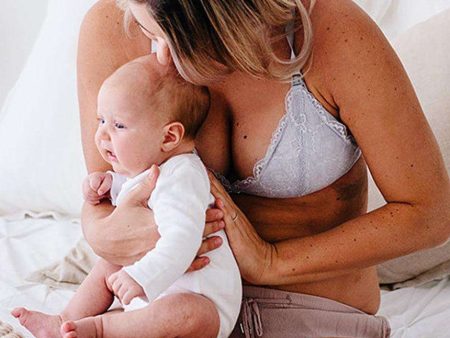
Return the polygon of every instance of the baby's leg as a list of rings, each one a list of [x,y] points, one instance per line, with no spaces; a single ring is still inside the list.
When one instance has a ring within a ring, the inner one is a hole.
[[[25,327],[37,338],[46,337],[44,338],[60,337],[60,329],[63,322],[69,320],[77,320],[86,317],[100,314],[106,311],[112,303],[114,297],[108,289],[106,285],[106,280],[110,275],[122,267],[116,266],[109,263],[102,259],[100,259],[83,282],[72,299],[60,315],[50,315],[36,311],[29,311],[24,308],[17,308],[12,311],[12,315],[19,319],[21,325]]]
[[[118,313],[107,316],[103,315],[86,318],[76,321],[69,321],[62,324],[61,334],[64,338],[85,337],[109,338],[160,337],[209,337],[216,338],[219,331],[220,323],[218,312],[213,302],[201,295],[188,293],[180,293],[166,296],[159,299],[144,308],[134,311]]]
[[[62,318],[65,320],[75,320],[104,313],[111,305],[114,300],[114,295],[107,287],[106,281],[112,273],[116,272],[123,267],[112,264],[103,259],[99,259],[89,274],[80,286],[75,294],[61,314]]]

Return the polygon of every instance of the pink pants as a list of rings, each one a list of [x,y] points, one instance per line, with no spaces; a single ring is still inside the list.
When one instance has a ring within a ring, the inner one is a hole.
[[[382,338],[390,337],[390,327],[388,322],[384,317],[369,315],[350,306],[325,298],[258,287],[244,286],[241,310],[237,323],[230,337],[235,338],[241,337],[250,338],[256,337],[275,338],[334,337]]]

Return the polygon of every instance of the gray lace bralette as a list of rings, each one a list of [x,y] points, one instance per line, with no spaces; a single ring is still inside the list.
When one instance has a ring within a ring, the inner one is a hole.
[[[264,157],[255,164],[253,170],[253,175],[243,180],[230,181],[219,173],[215,173],[229,193],[241,193],[272,198],[285,198],[303,196],[317,191],[328,186],[348,172],[361,156],[361,151],[352,136],[348,134],[346,126],[329,113],[308,89],[300,74],[294,74],[292,84],[285,100],[285,112],[272,136],[270,144]]]

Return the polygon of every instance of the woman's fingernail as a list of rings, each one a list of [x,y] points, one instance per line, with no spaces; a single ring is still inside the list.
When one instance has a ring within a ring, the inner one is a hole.
[[[222,239],[219,237],[215,239],[214,242],[216,245],[221,245],[222,243]]]
[[[219,224],[219,228],[223,229],[224,227],[225,229],[225,222],[224,221],[220,221]]]
[[[208,257],[205,257],[203,260],[205,264],[209,264],[210,261]]]

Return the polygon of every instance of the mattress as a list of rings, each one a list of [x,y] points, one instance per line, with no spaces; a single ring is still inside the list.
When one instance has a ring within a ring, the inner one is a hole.
[[[60,259],[74,245],[81,235],[80,225],[78,221],[56,220],[50,217],[38,218],[27,218],[20,220],[8,220],[0,218],[0,320],[10,324],[25,337],[33,337],[19,325],[17,320],[10,315],[10,311],[15,307],[22,306],[49,313],[59,313],[74,293],[70,290],[53,288],[48,286],[26,281],[26,277],[32,272],[48,265]],[[450,278],[439,281],[431,282],[421,287],[400,289],[393,291],[382,291],[382,303],[379,314],[386,316],[389,320],[393,329],[392,337],[431,338],[450,337]]]

